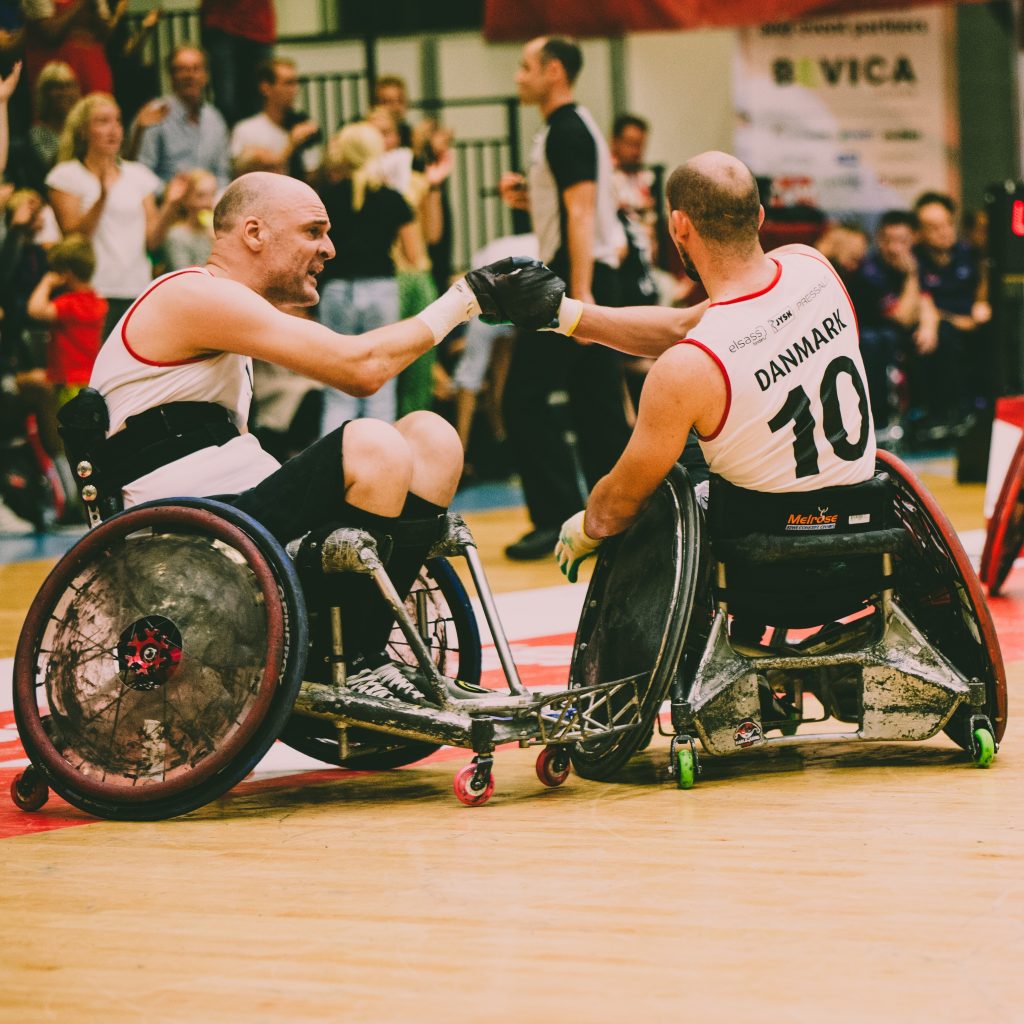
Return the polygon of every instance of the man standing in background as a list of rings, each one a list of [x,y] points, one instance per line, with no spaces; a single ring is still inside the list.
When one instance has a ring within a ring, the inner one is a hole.
[[[534,141],[528,176],[512,173],[501,176],[501,198],[512,208],[530,212],[542,259],[567,283],[569,295],[580,300],[614,306],[619,304],[617,270],[627,242],[619,220],[609,150],[589,112],[574,102],[573,87],[582,65],[582,54],[575,42],[555,36],[531,40],[524,48],[516,82],[521,102],[538,106],[546,122]],[[602,347],[581,345],[562,336],[521,332],[514,353],[505,392],[504,409],[512,457],[519,473],[533,529],[504,552],[511,559],[524,560],[548,557],[557,541],[560,523],[578,507],[582,496],[576,462],[552,397],[568,393],[568,423],[576,437],[583,476],[589,488],[613,466],[630,436],[623,403],[622,373],[618,354]]]

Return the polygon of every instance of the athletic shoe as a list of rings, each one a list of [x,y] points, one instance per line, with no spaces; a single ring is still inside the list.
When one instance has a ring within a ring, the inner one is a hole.
[[[505,548],[505,556],[511,560],[520,561],[536,560],[552,556],[559,537],[559,530],[555,528],[533,529],[517,541]]]

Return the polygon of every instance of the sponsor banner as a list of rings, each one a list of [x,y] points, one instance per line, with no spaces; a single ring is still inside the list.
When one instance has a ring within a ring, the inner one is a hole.
[[[949,98],[952,83],[946,55],[952,43],[953,23],[946,8],[935,7],[903,12],[884,12],[745,28],[740,31],[734,64],[734,91],[737,114],[734,151],[759,175],[773,179],[772,201],[781,205],[808,204],[832,212],[876,213],[892,207],[908,207],[925,188],[956,192],[950,153],[956,147]]]

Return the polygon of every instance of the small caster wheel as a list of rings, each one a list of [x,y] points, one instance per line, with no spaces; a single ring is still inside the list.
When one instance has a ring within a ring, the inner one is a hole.
[[[13,803],[23,811],[32,812],[39,810],[45,805],[49,797],[49,789],[44,776],[39,770],[33,767],[29,767],[16,775],[12,781],[10,792]]]
[[[455,775],[453,783],[454,793],[461,803],[468,806],[479,806],[487,802],[494,792],[495,782],[489,768],[482,768],[478,763],[471,763],[463,768]]]
[[[681,747],[676,751],[677,763],[677,783],[679,788],[685,790],[692,789],[696,780],[696,763],[693,751],[689,746]]]
[[[538,778],[543,785],[552,788],[557,788],[565,782],[570,773],[570,762],[567,748],[563,746],[547,746],[540,753],[536,761],[535,769]]]
[[[973,730],[973,760],[976,766],[983,768],[989,767],[994,757],[995,751],[995,742],[993,734],[986,728],[980,727]]]

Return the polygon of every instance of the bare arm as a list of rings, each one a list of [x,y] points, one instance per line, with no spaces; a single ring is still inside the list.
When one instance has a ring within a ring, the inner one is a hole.
[[[630,526],[683,451],[689,431],[695,425],[705,434],[716,429],[725,410],[726,396],[724,380],[708,356],[699,349],[688,345],[675,348],[658,359],[648,374],[643,388],[636,425],[624,452],[612,470],[595,485],[587,505],[584,524],[586,534],[595,539],[619,534]]]
[[[63,39],[75,22],[88,14],[87,7],[91,4],[91,0],[77,0],[49,18],[36,19],[30,23],[51,45],[58,43]]]
[[[8,104],[20,77],[22,64],[19,60],[6,78],[0,77],[0,177],[6,168],[9,154],[9,129]]]
[[[567,282],[569,295],[587,302],[593,302],[592,286],[593,282],[593,258],[597,194],[596,181],[581,181],[565,189],[562,194],[566,209],[567,243],[571,279]]]
[[[35,320],[42,322],[54,322],[57,318],[57,309],[51,298],[51,293],[62,281],[61,275],[51,271],[44,274],[29,297],[26,309],[29,316]]]
[[[695,306],[682,309],[654,306],[613,308],[584,303],[582,315],[572,336],[582,340],[596,342],[631,355],[642,356],[658,356],[688,334],[700,320],[708,305],[706,301]]]
[[[178,174],[170,181],[165,189],[162,206],[158,207],[155,198],[152,194],[145,197],[143,203],[146,219],[146,247],[152,251],[164,243],[168,229],[182,212],[182,204],[188,189],[188,179],[182,174]]]
[[[896,301],[888,312],[889,318],[904,327],[912,328],[918,323],[921,313],[921,296],[917,268],[915,266],[907,272],[902,291]]]
[[[197,274],[185,274],[161,284],[135,312],[129,326],[129,343],[143,357],[158,361],[186,359],[218,351],[234,352],[271,362],[356,396],[368,396],[434,345],[430,329],[416,317],[357,336],[342,336],[315,322],[283,313],[246,286],[232,280]]]
[[[406,223],[399,229],[398,240],[403,257],[410,266],[419,266],[424,255],[423,250],[421,233],[415,220]]]
[[[49,198],[62,234],[79,233],[91,238],[105,207],[107,192],[103,185],[99,196],[92,206],[83,211],[81,199],[77,196],[54,188],[49,188]]]

